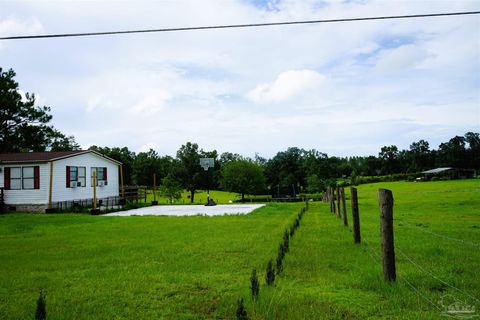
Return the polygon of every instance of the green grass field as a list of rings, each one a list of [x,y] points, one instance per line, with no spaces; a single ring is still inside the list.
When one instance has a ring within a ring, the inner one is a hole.
[[[480,180],[417,183],[397,182],[358,186],[363,244],[354,246],[350,227],[344,227],[342,221],[329,212],[328,204],[312,203],[290,243],[290,251],[284,260],[284,271],[271,289],[265,286],[265,268],[269,259],[275,257],[284,229],[290,226],[303,204],[270,204],[246,216],[202,217],[102,217],[83,215],[26,215],[16,214],[0,216],[0,319],[22,319],[33,318],[36,300],[40,289],[47,291],[47,319],[235,319],[236,300],[243,296],[249,317],[255,319],[439,319],[443,310],[438,301],[445,295],[448,301],[458,300],[475,307],[480,316],[480,279],[477,268],[480,264]],[[384,283],[380,261],[379,214],[376,193],[379,187],[393,189],[395,201],[394,218],[397,264],[397,283]],[[259,300],[254,304],[249,295],[249,279],[252,268],[257,268],[261,284]]]
[[[232,203],[241,199],[241,195],[237,193],[228,192],[224,191],[212,190],[209,193],[211,198],[218,204],[227,204]],[[206,190],[197,190],[194,197],[194,204],[204,204],[207,202],[207,198],[208,194]],[[187,191],[183,191],[181,195],[181,199],[175,200],[173,204],[191,204],[189,197],[191,193]],[[170,204],[168,198],[161,196],[157,190],[157,200],[160,205],[166,204]],[[151,203],[153,199],[153,192],[149,191],[147,195],[147,203]],[[248,197],[247,202],[250,198],[254,199],[257,197],[253,195]],[[260,196],[263,198],[271,196]]]

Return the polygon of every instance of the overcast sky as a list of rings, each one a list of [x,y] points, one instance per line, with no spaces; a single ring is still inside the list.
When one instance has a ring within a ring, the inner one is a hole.
[[[426,139],[433,148],[455,136],[480,129],[480,15],[450,17],[321,24],[89,37],[0,41],[0,66],[5,69],[14,68],[21,90],[37,94],[38,104],[52,106],[53,124],[64,133],[73,134],[82,146],[126,146],[137,152],[153,148],[162,155],[172,155],[187,141],[196,142],[206,150],[229,151],[252,157],[256,153],[267,158],[291,146],[317,150],[336,156],[377,154],[382,146],[395,144],[401,149],[408,148],[411,142]],[[0,1],[0,36],[141,29],[325,19],[465,11],[480,11],[480,1],[341,1],[168,0],[155,2],[145,1]]]

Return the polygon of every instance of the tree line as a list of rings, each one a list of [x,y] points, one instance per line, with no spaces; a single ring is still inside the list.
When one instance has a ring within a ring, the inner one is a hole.
[[[216,150],[206,151],[202,149],[195,143],[188,142],[180,147],[175,158],[170,156],[161,156],[153,150],[136,154],[127,148],[91,147],[91,149],[102,153],[123,163],[126,184],[152,185],[154,173],[159,181],[167,176],[176,180],[194,197],[195,189],[221,189],[242,194],[271,194],[276,187],[289,188],[293,185],[299,192],[312,193],[321,192],[341,178],[355,179],[360,176],[374,176],[400,174],[413,174],[437,167],[450,167],[480,170],[480,133],[468,132],[463,136],[456,136],[441,144],[438,149],[430,149],[429,143],[424,140],[413,142],[408,150],[400,150],[394,145],[382,147],[377,156],[334,157],[315,150],[306,150],[295,147],[279,152],[269,160],[256,155],[253,159],[229,152],[219,154]],[[200,158],[213,158],[216,166],[205,172],[199,165]]]
[[[269,160],[257,155],[252,159],[230,152],[219,153],[215,150],[205,151],[195,143],[187,142],[178,149],[175,157],[161,156],[154,150],[136,153],[125,147],[109,147],[93,146],[89,149],[97,151],[123,163],[124,182],[128,185],[152,185],[154,173],[159,182],[165,185],[177,186],[189,190],[192,203],[197,189],[220,189],[240,193],[243,199],[246,194],[272,194],[276,190],[293,189],[293,193],[314,193],[323,191],[328,185],[334,185],[339,178],[348,178],[354,181],[360,176],[373,176],[416,173],[437,167],[450,167],[480,170],[480,133],[468,132],[461,136],[456,136],[439,145],[438,149],[432,149],[426,140],[421,140],[411,143],[408,150],[399,150],[396,145],[383,146],[377,156],[334,157],[314,149],[310,150],[292,147],[278,153]],[[15,72],[11,70],[4,72],[0,69],[0,152],[58,151],[77,150],[79,146],[74,137],[65,135],[49,124],[52,118],[49,107],[35,107],[35,94],[22,94],[15,79]],[[199,164],[200,158],[214,158],[215,166],[207,171],[203,170]]]

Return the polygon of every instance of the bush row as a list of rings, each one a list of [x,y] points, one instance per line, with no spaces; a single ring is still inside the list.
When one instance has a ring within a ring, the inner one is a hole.
[[[300,225],[300,222],[303,216],[308,209],[308,200],[297,215],[291,227],[285,230],[281,241],[279,245],[278,252],[275,262],[275,267],[272,259],[270,259],[267,264],[265,280],[267,285],[270,286],[274,285],[276,275],[280,275],[283,270],[283,261],[286,254],[289,250],[289,242]],[[250,279],[250,288],[253,301],[255,301],[259,298],[260,286],[256,269],[253,268]],[[248,317],[244,304],[243,297],[237,301],[236,316],[238,320],[246,320]]]

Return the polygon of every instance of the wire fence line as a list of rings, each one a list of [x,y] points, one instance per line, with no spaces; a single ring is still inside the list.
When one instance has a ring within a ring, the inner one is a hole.
[[[407,255],[397,246],[396,245],[395,250],[398,252],[408,261],[413,265],[419,270],[437,280],[451,288],[478,302],[480,302],[478,298],[471,294],[445,281],[426,269],[421,266],[412,259]],[[368,250],[367,254],[368,252],[373,259],[373,257],[371,253],[373,253],[377,259],[381,261],[381,256],[371,248],[371,246],[365,238],[364,241]]]
[[[478,302],[480,301],[480,300],[471,294],[452,285],[443,280],[429,271],[422,267],[417,263],[405,254],[402,250],[395,246],[395,250],[397,251],[421,271],[427,274],[448,286],[453,289]],[[401,282],[418,296],[436,309],[442,312],[444,311],[440,306],[431,299],[418,288],[403,275],[397,275],[397,277]],[[375,251],[367,239],[364,238],[363,241],[365,245],[365,250],[375,263],[383,261],[381,255]]]
[[[405,284],[417,294],[417,296],[421,297],[422,299],[426,301],[438,310],[441,311],[443,311],[438,304],[434,302],[424,294],[410,282],[404,277],[399,277],[399,280],[403,281]]]
[[[455,290],[465,295],[478,302],[480,302],[480,300],[471,294],[463,290],[458,288],[443,280],[431,272],[422,267],[402,251],[400,248],[397,247],[394,249],[398,252],[407,260],[419,270],[437,280]]]
[[[401,250],[398,246],[395,246],[395,251],[398,251],[404,258],[421,272],[433,278],[452,289],[477,302],[480,302],[478,298],[471,294],[447,282],[418,264]],[[441,312],[446,311],[441,308],[438,302],[437,304],[403,275],[397,277],[404,285],[412,291],[420,298]],[[400,219],[393,219],[403,223],[407,226],[418,229],[423,232],[467,245],[475,247],[480,247],[480,244],[452,237],[446,236],[425,230],[420,227],[404,221]],[[363,235],[362,239],[365,250],[375,263],[383,261],[381,255],[374,250],[369,241]]]
[[[480,243],[471,242],[466,240],[448,236],[433,232],[420,227],[416,225],[397,218],[393,220],[396,221],[403,223],[406,227],[417,229],[428,234],[430,234],[444,239],[453,241],[467,245],[478,248],[480,248]]]

